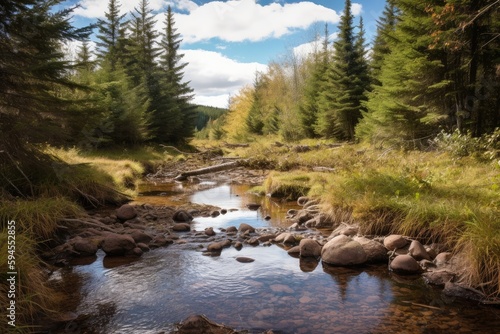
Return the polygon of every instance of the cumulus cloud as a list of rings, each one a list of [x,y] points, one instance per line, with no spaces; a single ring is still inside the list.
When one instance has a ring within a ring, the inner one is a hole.
[[[361,14],[362,12],[362,5],[358,3],[352,3],[351,7],[351,11],[354,16],[357,16]]]
[[[306,57],[310,54],[312,54],[321,50],[323,46],[322,47],[323,41],[323,37],[321,37],[313,41],[301,44],[293,48],[293,52],[296,57],[301,58]],[[338,38],[338,33],[334,33],[330,35],[329,36],[329,40],[330,42],[329,47],[333,46],[331,42]]]
[[[192,8],[188,14],[176,14],[176,24],[185,42],[189,43],[218,38],[228,42],[257,41],[272,37],[278,38],[292,32],[296,29],[305,29],[315,22],[323,22],[338,23],[339,15],[333,10],[308,1],[287,4],[271,3],[267,5],[261,5],[255,0],[231,0],[226,2],[218,1],[212,1]]]
[[[190,85],[194,90],[196,95],[194,103],[206,104],[219,107],[227,107],[227,102],[230,95],[235,95],[242,86],[252,83],[255,77],[255,71],[267,71],[267,65],[261,64],[256,62],[246,63],[238,62],[223,55],[217,52],[198,49],[196,50],[184,50],[180,51],[184,54],[183,61],[190,63],[185,69],[184,78],[186,81],[190,81]]]

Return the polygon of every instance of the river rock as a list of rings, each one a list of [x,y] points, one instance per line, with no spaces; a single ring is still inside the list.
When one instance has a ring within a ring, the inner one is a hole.
[[[191,228],[189,224],[187,223],[177,223],[172,226],[173,231],[179,232],[183,232],[190,231]]]
[[[300,253],[300,248],[297,244],[297,246],[295,246],[287,250],[287,253],[291,255],[301,254]]]
[[[400,255],[395,257],[392,261],[390,265],[390,269],[399,274],[416,274],[420,272],[421,268],[419,264],[414,258],[409,255]]]
[[[485,295],[480,291],[467,286],[463,286],[457,283],[449,281],[445,283],[443,291],[444,294],[448,296],[457,297],[468,299],[475,301],[482,301],[486,299]]]
[[[447,270],[437,270],[433,271],[427,272],[422,275],[423,276],[426,283],[440,286],[444,286],[447,282],[451,281],[455,278],[455,274]]]
[[[256,261],[252,258],[246,257],[238,257],[237,256],[236,261],[243,263],[248,263]]]
[[[191,315],[181,322],[177,327],[176,333],[181,334],[201,334],[199,333],[208,334],[227,334],[234,333],[236,332],[232,329],[223,325],[218,324],[210,320],[204,315]]]
[[[101,246],[102,250],[108,255],[123,255],[137,247],[133,238],[129,235],[123,235],[110,233],[105,236]]]
[[[255,228],[250,225],[245,223],[241,223],[238,229],[239,234],[240,233],[244,233],[248,231],[248,233],[253,233],[255,232]]]
[[[234,248],[238,250],[242,249],[243,245],[242,242],[238,241],[237,240],[234,244]]]
[[[212,227],[209,227],[204,230],[205,235],[210,236],[214,236],[216,234]]]
[[[297,223],[297,224],[301,225],[314,218],[314,215],[312,214],[306,210],[300,210],[297,215],[293,218],[293,222]]]
[[[355,225],[340,224],[342,225],[338,226],[334,231],[333,230],[329,237],[330,239],[339,235],[352,236],[357,235],[359,230],[359,226]]]
[[[437,266],[441,266],[445,265],[450,261],[452,257],[452,253],[448,252],[443,252],[441,253],[440,253],[435,257],[434,262]]]
[[[331,216],[324,213],[320,213],[316,215],[311,219],[305,222],[304,225],[309,228],[313,227],[316,228],[325,228],[332,227],[334,222]]]
[[[168,238],[163,235],[156,235],[150,244],[149,246],[154,248],[166,246],[170,244],[173,244],[173,240],[172,238]]]
[[[235,233],[239,230],[234,226],[230,226],[226,228],[226,233]]]
[[[97,242],[91,239],[85,238],[85,239],[77,236],[69,242],[72,246],[75,252],[79,253],[80,256],[90,256],[95,255],[98,249]]]
[[[386,262],[388,261],[388,257],[386,248],[379,242],[365,237],[356,236],[352,239],[360,243],[367,256],[367,263],[375,263]]]
[[[424,247],[419,241],[415,240],[413,240],[410,245],[409,249],[409,253],[412,257],[418,261],[423,260],[431,260],[431,258],[427,252]]]
[[[143,252],[147,252],[151,250],[150,249],[148,245],[143,243],[137,243],[137,247],[139,247]]]
[[[129,204],[125,204],[116,210],[116,214],[117,218],[123,221],[129,220],[134,218],[137,216],[137,212],[135,208]]]
[[[388,250],[393,251],[393,250],[405,247],[407,245],[407,241],[403,236],[394,234],[387,236],[384,240],[384,245]]]
[[[258,238],[258,240],[262,242],[266,242],[272,240],[276,238],[276,236],[277,235],[268,233],[266,234],[260,235]]]
[[[280,243],[285,243],[292,244],[296,242],[296,240],[294,236],[290,233],[286,232],[284,232],[280,234],[275,238],[275,242]]]
[[[130,234],[136,243],[142,243],[147,244],[153,240],[153,237],[150,235],[142,231],[138,230],[135,230]]]
[[[323,262],[333,265],[342,266],[358,265],[366,262],[367,256],[363,248],[360,243],[345,235],[340,235],[333,238],[324,245],[322,249],[321,255]]]
[[[193,216],[185,210],[179,210],[175,211],[172,217],[172,218],[174,221],[183,222],[189,222],[193,220]]]
[[[258,246],[260,243],[257,237],[253,237],[249,239],[245,242],[248,244],[254,246]]]
[[[300,240],[299,247],[300,256],[303,257],[317,257],[321,256],[321,253],[322,247],[317,241],[312,239],[307,238],[305,239]]]

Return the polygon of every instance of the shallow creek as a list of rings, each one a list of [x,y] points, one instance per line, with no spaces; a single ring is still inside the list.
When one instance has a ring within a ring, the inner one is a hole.
[[[108,258],[100,251],[95,259],[86,264],[78,264],[59,270],[60,277],[79,287],[79,293],[75,295],[74,304],[68,306],[80,316],[65,332],[77,333],[171,333],[176,324],[192,314],[203,314],[214,321],[238,329],[244,329],[251,333],[259,333],[272,328],[275,333],[497,333],[500,328],[500,309],[482,306],[462,300],[458,300],[444,296],[439,289],[426,285],[420,277],[403,277],[389,273],[386,266],[369,266],[358,268],[344,268],[325,266],[320,262],[294,258],[278,245],[253,247],[246,244],[240,251],[233,248],[224,249],[219,257],[204,256],[199,245],[179,243],[150,251],[136,261]],[[291,206],[247,194],[248,186],[205,184],[186,199],[181,184],[155,186],[146,184],[136,202],[158,205],[179,205],[186,201],[214,205],[228,210],[227,214],[216,217],[195,218],[193,229],[200,230],[211,226],[215,230],[244,222],[256,227],[286,227],[285,213]],[[258,211],[246,210],[246,203],[263,203]],[[239,256],[254,258],[254,263],[240,263],[234,259]],[[270,220],[263,219],[269,214]]]

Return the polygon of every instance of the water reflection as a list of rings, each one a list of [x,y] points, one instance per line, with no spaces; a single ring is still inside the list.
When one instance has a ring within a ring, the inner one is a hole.
[[[100,251],[96,260],[87,265],[73,267],[71,274],[79,277],[82,293],[81,300],[75,310],[79,315],[79,325],[88,333],[155,333],[172,331],[174,324],[195,313],[204,314],[212,320],[239,329],[246,329],[255,332],[271,329],[285,333],[394,333],[473,332],[494,333],[500,324],[500,310],[483,308],[462,302],[446,301],[438,290],[424,284],[420,278],[412,277],[401,280],[389,273],[386,266],[370,266],[354,268],[333,267],[321,264],[314,259],[301,259],[289,256],[286,250],[275,245],[268,247],[245,247],[239,251],[233,248],[224,249],[219,257],[204,256],[197,248],[175,244],[146,253],[137,261],[107,258]],[[197,194],[184,196],[183,200],[239,209],[216,218],[197,218],[195,224],[198,231],[208,226],[224,227],[245,221],[254,226],[265,226],[279,224],[273,219],[268,223],[261,215],[286,209],[276,209],[273,201],[266,204],[267,199],[246,195],[247,186],[218,186],[213,193],[204,189]],[[263,206],[257,211],[245,210],[245,204],[259,201]],[[240,256],[252,258],[255,262],[241,263],[235,260]]]

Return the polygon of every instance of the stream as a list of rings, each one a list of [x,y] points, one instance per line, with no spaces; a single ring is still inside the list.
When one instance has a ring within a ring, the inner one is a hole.
[[[294,258],[278,245],[252,247],[247,244],[239,251],[232,247],[223,250],[220,256],[206,256],[202,254],[202,246],[182,242],[148,252],[138,259],[109,258],[101,251],[91,260],[60,269],[56,275],[79,289],[68,308],[79,316],[77,320],[58,333],[172,333],[176,324],[192,314],[203,314],[213,321],[250,333],[261,333],[270,329],[277,333],[498,333],[500,326],[500,309],[444,296],[440,289],[427,285],[420,276],[400,276],[390,273],[384,265],[349,268],[327,266],[318,261]],[[165,185],[144,184],[136,203],[149,203],[155,205],[179,205],[187,201],[212,205],[229,210],[225,215],[195,218],[192,227],[202,232],[206,227],[213,227],[215,231],[244,222],[255,227],[287,227],[284,217],[287,210],[295,207],[294,203],[281,203],[268,198],[247,194],[249,186],[208,183],[197,185],[196,191],[187,197],[183,195],[188,185],[178,183]],[[250,257],[256,261],[249,263],[240,263],[234,259],[239,256]],[[248,203],[261,203],[257,211],[246,209]]]

